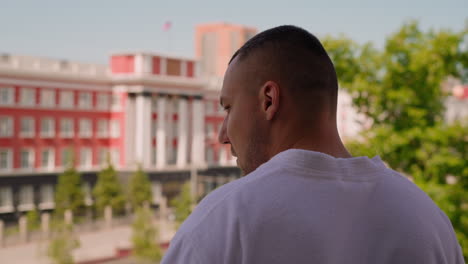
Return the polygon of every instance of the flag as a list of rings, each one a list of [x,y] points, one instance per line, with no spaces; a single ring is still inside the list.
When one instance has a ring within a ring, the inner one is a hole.
[[[169,31],[171,29],[172,25],[171,21],[166,21],[163,26],[163,31]]]

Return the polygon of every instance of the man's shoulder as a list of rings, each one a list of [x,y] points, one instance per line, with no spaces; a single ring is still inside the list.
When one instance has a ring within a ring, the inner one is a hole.
[[[259,181],[261,181],[270,175],[270,170],[258,170],[248,175],[223,185],[214,190],[205,197],[202,200],[181,227],[184,233],[194,230],[202,230],[204,227],[213,228],[212,221],[222,221],[236,218],[238,214],[240,214],[248,209],[245,198],[252,195]]]
[[[251,180],[247,176],[233,181],[219,187],[210,193],[199,203],[191,214],[180,227],[175,236],[171,241],[168,259],[173,263],[189,263],[187,260],[190,259],[190,263],[207,263],[206,259],[216,259],[217,261],[211,263],[223,263],[222,257],[219,252],[225,252],[230,245],[239,239],[232,239],[236,234],[232,232],[234,226],[238,224],[239,216],[239,208],[243,207],[240,197],[245,191],[245,187],[251,184]],[[240,248],[236,244],[235,248]],[[192,259],[197,258],[197,262]]]

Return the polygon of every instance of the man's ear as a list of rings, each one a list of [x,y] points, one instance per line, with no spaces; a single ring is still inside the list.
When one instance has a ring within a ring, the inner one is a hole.
[[[280,92],[279,85],[275,82],[271,81],[267,81],[262,87],[260,90],[259,98],[260,98],[261,105],[261,109],[262,111],[265,115],[266,120],[272,120],[277,112],[279,108],[280,99]]]

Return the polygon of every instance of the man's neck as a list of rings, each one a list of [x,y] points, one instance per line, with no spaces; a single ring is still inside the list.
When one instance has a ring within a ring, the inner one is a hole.
[[[288,149],[301,149],[319,152],[332,156],[336,158],[348,158],[352,157],[345,147],[340,138],[337,131],[335,132],[317,133],[317,131],[314,132],[305,130],[304,128],[304,132],[299,135],[293,136],[291,132],[288,136],[278,137],[283,139],[283,141],[278,140],[275,145],[272,149],[272,157],[279,153]]]

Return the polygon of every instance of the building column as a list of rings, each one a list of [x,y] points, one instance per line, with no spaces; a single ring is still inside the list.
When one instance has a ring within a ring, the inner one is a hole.
[[[134,60],[134,70],[135,74],[142,76],[143,75],[151,73],[152,69],[152,57],[145,54],[136,54]]]
[[[165,166],[166,164],[166,119],[166,97],[160,96],[157,103],[157,117],[156,140],[156,167],[161,168]]]
[[[126,124],[125,133],[125,141],[126,149],[125,157],[127,166],[134,166],[136,161],[135,158],[135,140],[136,136],[135,131],[136,114],[135,107],[135,98],[134,94],[128,94],[127,99],[127,105],[125,111],[125,120]]]
[[[166,159],[166,165],[175,165],[176,161],[176,159],[174,159],[174,154],[175,152],[173,144],[173,140],[177,132],[178,131],[174,131],[174,122],[173,118],[174,112],[178,109],[174,109],[174,102],[175,98],[171,96],[168,96],[166,100],[166,106],[165,111],[167,118],[166,120],[165,118],[165,132],[166,138],[165,145],[166,153],[165,151]]]
[[[203,100],[200,98],[195,98],[192,103],[192,112],[193,116],[192,121],[192,136],[193,134],[191,157],[192,165],[197,166],[205,166],[205,147],[204,120],[205,114],[204,116],[204,111]]]
[[[179,98],[178,106],[178,125],[177,156],[177,167],[182,167],[186,166],[187,162],[188,132],[188,115],[187,98]]]
[[[136,103],[136,111],[135,118],[136,122],[135,127],[135,155],[136,161],[140,163],[144,168],[150,166],[151,161],[150,157],[151,153],[151,105],[151,99],[150,94],[145,93],[137,94],[135,105]]]

